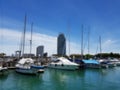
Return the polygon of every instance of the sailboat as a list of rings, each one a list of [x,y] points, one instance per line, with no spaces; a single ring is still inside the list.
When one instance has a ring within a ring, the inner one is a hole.
[[[30,57],[31,58],[24,58],[24,53],[25,39],[26,25],[26,15],[25,18],[25,22],[24,27],[23,40],[22,44],[23,46],[22,45],[23,52],[22,50],[23,55],[22,53],[23,57],[23,58],[19,60],[17,64],[16,65],[16,72],[24,74],[37,74],[38,73],[40,69],[44,69],[44,66],[38,66],[34,64],[34,60]],[[31,55],[32,41],[32,29],[33,23],[31,26],[31,34],[30,47],[30,53]]]
[[[102,68],[105,68],[112,67],[116,66],[116,64],[112,62],[109,61],[111,60],[105,59],[101,59],[102,58],[102,54],[101,41],[101,36],[99,36],[100,49],[100,59],[99,60],[98,60]]]

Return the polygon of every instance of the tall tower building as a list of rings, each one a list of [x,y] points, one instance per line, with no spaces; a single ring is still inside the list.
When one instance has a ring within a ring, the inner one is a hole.
[[[38,56],[42,57],[44,53],[44,46],[40,45],[42,46],[38,46],[36,52],[36,56]]]
[[[57,39],[57,54],[60,56],[65,56],[66,54],[66,41],[65,37],[63,33],[59,34],[59,35]]]

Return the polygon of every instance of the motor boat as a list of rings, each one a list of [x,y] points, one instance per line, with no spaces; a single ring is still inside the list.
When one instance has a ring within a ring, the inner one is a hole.
[[[48,68],[60,69],[67,70],[75,70],[79,68],[79,64],[77,64],[73,62],[72,62],[66,58],[64,57],[60,57],[58,58],[51,58],[51,62],[48,64]]]
[[[40,69],[42,69],[43,71],[44,67],[45,66],[38,66],[34,64],[34,60],[31,58],[23,58],[21,59],[20,59],[18,63],[16,65],[16,72],[18,72],[24,74],[37,74]]]

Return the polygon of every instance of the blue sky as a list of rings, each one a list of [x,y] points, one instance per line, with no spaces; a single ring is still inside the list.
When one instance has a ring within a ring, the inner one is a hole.
[[[34,35],[39,34],[38,37],[39,39],[41,35],[45,35],[46,39],[40,39],[40,41],[35,40],[32,42],[36,44],[34,45],[33,50],[34,54],[35,52],[35,47],[42,44],[46,46],[44,51],[51,53],[56,53],[56,49],[53,47],[57,47],[56,46],[52,44],[56,44],[56,38],[60,32],[65,33],[66,37],[68,37],[68,22],[69,24],[70,31],[71,45],[71,53],[80,53],[81,34],[81,26],[83,23],[84,27],[84,42],[86,46],[85,47],[87,47],[87,33],[90,28],[90,53],[95,54],[98,43],[98,37],[101,36],[102,38],[102,48],[103,52],[114,52],[119,53],[120,51],[120,39],[119,41],[120,35],[120,0],[0,0],[0,18],[1,46],[1,50],[7,53],[8,54],[14,53],[13,49],[14,50],[17,50],[18,48],[20,33],[23,29],[24,16],[26,12],[27,14],[27,21],[28,41],[29,39],[29,35],[30,25],[32,21],[34,24]],[[18,34],[11,39],[10,40],[5,37],[13,37],[8,34],[8,36],[6,36],[6,31],[12,32]],[[50,38],[51,37],[52,38],[51,42],[47,41],[48,39],[49,41],[48,37]],[[17,38],[18,35],[18,39],[13,42],[13,38]],[[87,53],[87,48],[85,48],[84,54],[85,53]],[[13,48],[13,46],[17,48],[11,49],[9,48]],[[49,44],[52,47],[48,47]],[[27,53],[30,50],[26,50]],[[3,40],[5,39],[6,41]]]

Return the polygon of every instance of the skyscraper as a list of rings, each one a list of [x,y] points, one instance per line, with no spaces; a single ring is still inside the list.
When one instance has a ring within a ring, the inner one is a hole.
[[[66,41],[65,37],[63,33],[59,34],[59,35],[57,39],[57,54],[60,56],[65,56],[66,54]]]
[[[38,46],[36,51],[36,55],[38,58],[38,56],[42,57],[44,53],[44,46],[40,45],[42,46]]]

